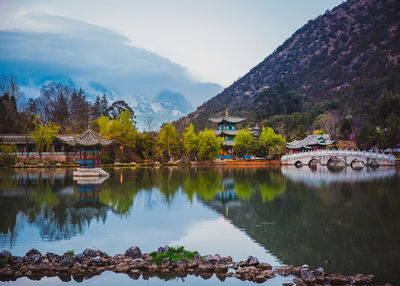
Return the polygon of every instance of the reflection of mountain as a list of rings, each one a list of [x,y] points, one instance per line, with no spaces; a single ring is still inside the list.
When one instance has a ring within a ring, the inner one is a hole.
[[[332,184],[315,189],[309,189],[306,185],[286,180],[286,191],[272,201],[264,202],[259,193],[251,193],[249,200],[230,208],[227,216],[224,206],[212,202],[206,203],[221,214],[227,217],[237,227],[244,230],[254,239],[284,262],[289,264],[300,265],[306,263],[314,267],[322,266],[330,272],[357,273],[373,273],[383,280],[391,279],[398,280],[397,270],[399,266],[398,238],[400,234],[400,223],[398,211],[400,207],[400,195],[393,186],[397,183],[394,177],[381,181],[379,185],[362,182],[352,184],[344,183]],[[325,264],[324,260],[333,258],[333,264]]]
[[[332,172],[325,167],[319,167],[316,169],[312,169],[307,167],[297,168],[294,166],[282,166],[282,174],[291,180],[297,182],[302,182],[311,187],[317,187],[322,186],[328,184],[342,182],[354,182],[369,181],[397,175],[396,174],[396,168],[386,168],[382,167],[375,169],[369,168],[361,172],[359,170],[355,170],[349,167],[343,169],[336,172]]]

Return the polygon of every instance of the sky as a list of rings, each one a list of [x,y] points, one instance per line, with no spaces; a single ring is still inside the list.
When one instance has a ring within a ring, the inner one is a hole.
[[[75,36],[88,37],[100,40],[112,38],[139,49],[144,49],[170,61],[180,67],[189,78],[195,82],[203,82],[216,83],[224,87],[228,86],[264,59],[298,29],[310,20],[340,4],[342,0],[203,0],[199,1],[189,0],[122,0],[118,1],[104,0],[71,0],[65,1],[43,0],[32,1],[24,0],[0,0],[0,31],[26,31],[38,33],[75,33]],[[81,31],[87,28],[86,33]]]

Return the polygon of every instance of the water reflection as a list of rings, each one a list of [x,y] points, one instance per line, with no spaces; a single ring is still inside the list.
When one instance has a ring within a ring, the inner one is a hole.
[[[132,243],[153,247],[168,243],[183,244],[195,249],[213,250],[225,248],[228,253],[240,251],[260,256],[260,245],[264,250],[263,255],[275,255],[269,260],[273,263],[301,264],[307,263],[314,267],[323,265],[328,271],[350,273],[373,273],[385,280],[399,281],[400,257],[398,239],[400,232],[400,210],[399,176],[395,169],[367,169],[356,171],[349,168],[333,172],[319,166],[315,169],[285,167],[281,169],[249,168],[143,168],[130,169],[118,168],[107,170],[112,175],[104,182],[72,182],[72,170],[60,169],[48,170],[0,170],[0,247],[23,249],[25,253],[31,246],[32,226],[39,230],[41,242],[35,241],[36,245],[42,245],[46,252],[50,247],[49,242],[70,240],[68,248],[92,247],[87,241],[96,241],[99,248],[108,252],[121,251]],[[115,236],[121,241],[117,246],[114,242]],[[225,237],[212,237],[214,232]]]

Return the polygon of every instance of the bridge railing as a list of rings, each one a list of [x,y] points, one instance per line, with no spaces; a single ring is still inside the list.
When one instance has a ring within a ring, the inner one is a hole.
[[[369,158],[384,160],[390,161],[394,161],[397,159],[392,155],[388,155],[380,153],[367,151],[363,150],[355,150],[340,149],[336,150],[323,150],[305,151],[297,153],[284,155],[281,158],[281,160],[290,160],[307,157],[316,156],[349,156]]]

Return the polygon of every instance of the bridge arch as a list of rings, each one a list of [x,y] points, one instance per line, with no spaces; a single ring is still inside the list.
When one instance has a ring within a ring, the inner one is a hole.
[[[346,166],[346,160],[344,158],[337,156],[333,156],[329,158],[326,164],[329,166],[331,165],[333,166],[338,165],[342,165]],[[343,164],[340,164],[341,163]]]
[[[380,166],[378,162],[376,160],[372,160],[369,165],[370,165],[370,167],[374,168],[378,168]]]
[[[295,167],[299,168],[303,166],[303,162],[299,160],[297,161],[296,161],[294,165],[295,165]]]
[[[367,165],[367,161],[365,159],[357,158],[353,160],[352,160],[350,164],[350,166],[354,169],[361,169],[365,166]]]
[[[315,158],[313,158],[308,162],[308,166],[314,166],[318,164],[322,165],[321,161]]]

